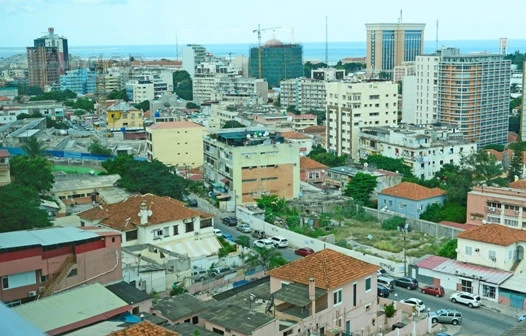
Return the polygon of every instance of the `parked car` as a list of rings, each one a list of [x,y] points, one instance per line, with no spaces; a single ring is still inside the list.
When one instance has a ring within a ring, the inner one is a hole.
[[[256,247],[270,249],[275,247],[273,241],[268,239],[259,239],[261,240],[256,240],[253,245],[254,246]]]
[[[261,239],[265,239],[266,237],[265,231],[261,230],[254,230],[252,231],[252,235],[254,238]]]
[[[222,235],[224,239],[234,242],[233,236],[230,234],[223,233]]]
[[[524,315],[519,316],[518,321],[518,322],[522,322],[522,321],[526,320],[526,314]]]
[[[403,299],[399,301],[401,302],[410,305],[414,306],[418,312],[422,312],[425,311],[425,305],[422,300],[415,298],[411,298],[407,299]]]
[[[478,295],[466,292],[461,292],[457,293],[453,293],[450,298],[450,300],[454,303],[461,303],[466,305],[471,308],[475,307],[479,307],[481,306],[480,297]]]
[[[402,287],[412,290],[418,288],[418,282],[415,278],[409,277],[402,277],[394,279],[396,287],[397,286]]]
[[[197,269],[192,271],[192,278],[196,280],[201,281],[205,280],[208,276],[208,272],[205,270],[197,270]]]
[[[295,250],[295,253],[296,255],[305,256],[315,253],[315,252],[312,248],[306,247],[302,247],[304,248],[299,248]]]
[[[421,292],[425,294],[434,295],[432,296],[440,297],[444,296],[445,292],[444,288],[441,286],[429,285],[425,285],[427,286],[422,287]]]
[[[377,276],[388,276],[387,271],[385,269],[381,268],[382,269],[378,269],[377,272]]]
[[[214,234],[219,237],[222,237],[223,235],[222,231],[219,229],[214,229]]]
[[[236,225],[236,230],[241,232],[244,233],[249,233],[251,232],[251,228],[249,224],[243,223]]]
[[[288,241],[287,239],[282,237],[275,236],[271,238],[269,238],[273,241],[276,248],[283,248],[288,247]]]
[[[196,199],[188,199],[188,206],[191,207],[198,207],[198,203]]]
[[[226,274],[230,273],[232,269],[229,267],[217,267],[211,270],[211,275],[216,277],[219,276],[223,276]]]
[[[381,276],[377,278],[377,283],[389,289],[389,291],[393,291],[394,289],[395,284],[394,283],[394,279],[388,277],[382,276]]]
[[[380,297],[386,298],[389,297],[389,289],[383,285],[377,284],[377,296]]]
[[[431,319],[432,323],[449,323],[455,325],[461,324],[462,322],[462,314],[459,312],[454,310],[442,309],[437,310],[439,311],[429,313],[429,318]]]
[[[222,217],[222,222],[228,226],[236,226],[237,224],[237,218],[233,217],[224,217],[223,219]]]

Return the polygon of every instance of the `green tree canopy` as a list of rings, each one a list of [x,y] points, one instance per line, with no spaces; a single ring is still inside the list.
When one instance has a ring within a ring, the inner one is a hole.
[[[339,156],[335,154],[327,152],[324,148],[319,145],[314,147],[308,155],[308,157],[327,166],[334,167],[345,166],[349,157],[347,155]]]
[[[381,225],[382,229],[387,230],[397,230],[405,227],[405,223],[406,223],[405,219],[399,216],[394,216],[392,217],[387,219],[383,221]]]
[[[44,151],[46,146],[44,141],[40,140],[35,136],[31,136],[31,137],[25,139],[21,147],[21,148],[25,153],[27,155],[31,157],[42,156],[44,155]]]
[[[149,100],[145,100],[140,103],[136,104],[135,103],[135,107],[145,112],[150,109],[150,102]]]
[[[187,102],[186,104],[186,108],[189,109],[199,109],[200,107],[200,106],[192,102]]]
[[[497,162],[496,158],[488,152],[482,150],[474,153],[461,159],[461,163],[463,167],[469,169],[473,174],[473,181],[476,183],[484,183],[489,186],[496,185],[502,186],[507,185],[507,181],[502,178],[503,172],[502,167]]]
[[[225,122],[225,123],[222,127],[223,129],[234,128],[246,128],[246,126],[235,120],[229,120]]]
[[[0,211],[0,233],[51,226],[51,223],[45,210],[39,209],[40,201],[37,191],[22,184],[16,183],[12,183],[7,185],[0,187],[0,204],[2,204],[2,211]]]
[[[446,190],[448,203],[457,203],[462,206],[466,206],[467,202],[467,193],[471,190],[473,182],[473,174],[469,169],[453,164],[448,163],[443,165],[439,172],[435,173],[435,177],[440,181],[442,189]]]
[[[188,72],[183,70],[173,72],[173,83],[174,91],[177,95],[179,97],[185,100],[189,100],[189,101],[193,100],[193,86],[191,77]]]
[[[129,101],[129,98],[127,94],[125,89],[121,90],[118,90],[120,91],[115,90],[108,94],[107,99],[114,100],[120,100]]]
[[[59,102],[63,102],[67,100],[76,98],[77,94],[74,92],[68,89],[69,90],[60,91],[56,91],[44,92],[43,94],[36,96],[32,97],[28,100],[33,101],[53,100]]]
[[[372,175],[360,172],[355,175],[352,178],[348,183],[343,193],[345,195],[351,197],[356,201],[362,204],[368,204],[372,193],[377,185],[376,177]]]
[[[423,220],[429,221],[437,223],[441,221],[442,221],[442,215],[441,213],[442,207],[441,205],[437,203],[433,203],[433,204],[428,205],[426,209],[423,213],[420,214],[419,218]]]
[[[11,175],[14,183],[27,187],[37,192],[47,191],[51,190],[52,184],[54,183],[54,179],[52,172],[53,163],[42,156],[33,156],[35,157],[19,155],[11,158],[10,161]]]
[[[287,107],[286,112],[288,112],[292,113],[296,115],[299,115],[301,112],[295,107],[297,106],[291,105]]]
[[[89,145],[88,150],[91,154],[105,156],[110,156],[112,153],[112,151],[108,148],[104,146],[98,141],[94,141]]]
[[[245,261],[247,266],[251,267],[255,267],[262,266],[267,270],[271,269],[287,264],[286,260],[279,251],[274,248],[270,249],[255,247],[253,247],[254,252],[248,255]]]
[[[447,257],[445,258],[455,259],[457,258],[457,254],[456,250],[458,245],[458,241],[455,237],[455,239],[451,239],[449,240],[442,246],[438,252],[438,256]]]
[[[353,62],[343,64],[341,60],[339,61],[338,61],[336,65],[336,69],[344,69],[346,73],[347,74],[352,73],[363,70],[366,66],[365,63]]]
[[[309,61],[304,64],[304,77],[309,78],[311,78],[311,70],[316,69],[322,68],[326,68],[328,67],[326,63],[321,62],[317,63],[314,64]]]
[[[43,90],[38,86],[32,86],[23,84],[19,84],[18,86],[17,84],[18,94],[21,95],[38,96],[43,94]]]
[[[512,157],[510,162],[510,166],[508,172],[508,181],[513,182],[517,176],[518,179],[521,179],[523,171],[523,160],[522,151],[520,147],[521,146],[515,146]],[[517,141],[517,143],[521,143],[520,138]]]

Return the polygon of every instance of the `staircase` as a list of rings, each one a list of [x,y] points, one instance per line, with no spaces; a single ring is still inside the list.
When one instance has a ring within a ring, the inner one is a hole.
[[[51,295],[54,293],[55,289],[60,283],[68,274],[76,263],[76,259],[74,255],[69,255],[64,261],[59,268],[54,274],[50,275],[50,279],[45,283],[43,290],[40,291],[38,298],[43,298]]]
[[[515,271],[521,262],[523,260],[516,260],[514,264],[513,265],[510,270],[511,272],[515,272]]]

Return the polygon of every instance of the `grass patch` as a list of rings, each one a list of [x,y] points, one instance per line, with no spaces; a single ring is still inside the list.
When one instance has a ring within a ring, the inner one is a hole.
[[[67,174],[90,174],[91,171],[94,171],[94,175],[99,175],[105,171],[103,169],[99,169],[87,167],[77,167],[61,165],[54,165],[53,167],[53,171],[62,171],[66,173]]]

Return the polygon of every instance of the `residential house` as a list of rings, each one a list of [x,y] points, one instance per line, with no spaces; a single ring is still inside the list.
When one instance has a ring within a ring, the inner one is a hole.
[[[120,102],[111,106],[107,110],[107,128],[112,131],[141,130],[144,128],[143,117],[143,112],[133,107],[128,103],[124,102]]]
[[[129,311],[130,309],[129,305],[98,282],[90,285],[85,286],[61,293],[45,299],[36,301],[12,308],[18,314],[39,329],[45,332],[49,335],[58,335],[90,325],[94,323],[107,320]]]
[[[526,228],[523,222],[526,217],[526,190],[519,187],[525,184],[523,180],[510,183],[509,187],[498,187],[474,186],[470,192],[468,192],[466,216],[466,224],[479,225],[488,223],[492,223],[504,225],[509,227],[521,229]]]
[[[106,286],[106,288],[118,297],[127,303],[131,308],[131,310],[134,315],[139,315],[139,313],[145,311],[149,311],[152,306],[153,297],[145,292],[138,289],[134,286],[126,282],[122,281],[117,283],[111,284]]]
[[[437,188],[429,188],[410,182],[403,182],[399,184],[381,191],[378,195],[378,210],[384,211],[388,211],[402,215],[408,218],[414,218],[418,219],[422,213],[426,211],[427,207],[432,204],[438,204],[442,205],[445,200],[446,194],[444,190]]]
[[[10,168],[9,161],[10,155],[8,151],[6,150],[0,150],[0,186],[6,185],[10,183],[11,183]]]
[[[324,183],[327,170],[328,166],[320,163],[306,156],[302,156],[300,159],[300,177],[301,181],[311,183]]]
[[[340,189],[342,191],[346,189],[347,185],[352,178],[354,176],[358,173],[368,174],[376,177],[377,185],[371,196],[371,199],[377,199],[379,193],[383,190],[390,187],[398,185],[402,181],[402,177],[400,174],[380,169],[373,169],[366,167],[361,168],[357,167],[342,166],[338,167],[331,167],[327,169],[327,174],[325,179],[325,183],[330,186]]]
[[[292,143],[297,143],[299,147],[299,152],[300,156],[304,156],[308,155],[311,151],[313,147],[313,139],[310,137],[302,133],[295,131],[291,131],[287,132],[282,132],[281,134],[285,139],[287,142]]]
[[[168,166],[185,167],[185,169],[197,167],[203,165],[203,141],[204,127],[193,122],[180,121],[168,122],[157,123],[147,128],[147,150],[148,160],[156,159]]]
[[[159,300],[151,309],[151,312],[158,317],[164,318],[173,324],[190,323],[195,325],[199,324],[199,315],[208,310],[212,301],[208,302],[202,301],[187,293],[184,293],[179,295]]]
[[[297,131],[299,131],[304,130],[304,129],[309,127],[316,126],[317,124],[317,116],[313,114],[303,114],[297,115],[290,113],[288,114],[292,121],[292,128]]]
[[[79,228],[69,227],[61,228],[57,227],[35,230],[26,230],[0,233],[0,275],[2,282],[0,293],[0,300],[10,306],[14,306],[69,289],[82,284],[97,283],[103,284],[122,280],[122,266],[120,258],[121,238],[119,232],[97,228]]]
[[[275,315],[292,321],[298,321],[295,325],[283,328],[280,332],[286,333],[293,330],[307,331],[308,334],[318,332],[322,335],[329,331],[336,333],[344,332],[348,334],[363,331],[370,334],[376,331],[377,308],[376,272],[379,267],[343,254],[330,249],[326,249],[267,272],[270,276],[270,290],[273,302]]]
[[[162,326],[157,325],[149,321],[144,321],[131,325],[126,328],[121,330],[115,331],[106,336],[135,336],[139,335],[146,336],[180,336],[184,334],[182,334],[168,329]]]

